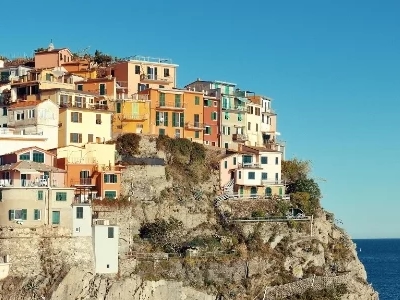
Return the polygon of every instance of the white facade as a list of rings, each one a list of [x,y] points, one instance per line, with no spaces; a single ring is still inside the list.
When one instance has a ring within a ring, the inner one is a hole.
[[[11,105],[8,109],[8,121],[7,126],[14,129],[15,132],[24,133],[22,134],[40,135],[47,138],[43,145],[34,145],[46,150],[58,147],[58,134],[59,112],[58,106],[50,100],[47,100],[39,102],[32,102],[32,106],[27,105],[23,105],[24,103],[18,103]]]
[[[95,259],[95,273],[102,274],[113,274],[118,273],[118,252],[119,230],[119,226],[103,225],[92,225],[92,237],[94,249]]]
[[[48,149],[47,146],[53,142],[49,141],[50,138],[44,135],[31,134],[27,134],[23,132],[17,132],[13,129],[7,128],[0,128],[0,155],[9,153],[14,152],[22,148],[34,147],[35,146],[44,149]]]
[[[255,146],[262,146],[262,142],[261,121],[261,105],[256,104],[252,103],[248,103],[246,106],[247,112],[245,115],[245,133],[248,139],[246,143],[246,145]]]
[[[74,204],[72,207],[72,235],[75,236],[92,236],[92,212],[91,205],[89,204],[85,204],[82,203],[78,204]]]

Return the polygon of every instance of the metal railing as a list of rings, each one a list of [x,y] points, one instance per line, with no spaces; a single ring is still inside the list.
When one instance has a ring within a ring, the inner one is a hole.
[[[123,114],[122,117],[123,120],[147,120],[149,116],[148,114]]]
[[[180,102],[166,101],[158,101],[157,103],[157,107],[162,108],[182,109],[184,109],[185,108],[184,103]]]
[[[232,136],[232,140],[235,141],[241,141],[243,142],[248,140],[248,136],[244,134],[233,134]]]
[[[234,193],[230,194],[227,194],[228,198],[231,199],[235,200],[236,199],[257,199],[261,200],[263,199],[268,200],[273,199],[290,200],[290,195],[279,195],[273,194],[275,195],[261,194],[247,194]]]
[[[257,163],[240,163],[239,165],[238,163],[238,168],[262,168],[261,164]]]
[[[185,124],[186,128],[191,129],[205,129],[205,124],[198,122],[186,122]]]
[[[91,178],[79,178],[81,179],[77,180],[72,179],[71,181],[71,185],[89,185],[87,186],[95,185],[94,182],[95,181]]]
[[[171,82],[171,79],[168,77],[163,77],[158,75],[152,74],[142,74],[140,77],[142,81],[152,81],[167,82]]]

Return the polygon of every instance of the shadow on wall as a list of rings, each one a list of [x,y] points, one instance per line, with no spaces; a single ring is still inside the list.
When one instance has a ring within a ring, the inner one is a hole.
[[[161,166],[165,166],[165,160],[161,158],[144,158],[129,156],[122,156],[121,161],[122,164],[135,165],[144,165]]]

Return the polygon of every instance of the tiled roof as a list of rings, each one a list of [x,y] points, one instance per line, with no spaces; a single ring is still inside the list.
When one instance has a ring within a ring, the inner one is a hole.
[[[47,50],[42,51],[34,53],[36,54],[34,55],[38,54],[51,53],[59,52],[65,49],[68,49],[66,48],[57,48],[59,49],[54,49],[49,51]]]
[[[35,170],[41,172],[49,172],[62,173],[66,173],[66,171],[65,170],[54,167],[41,163],[34,162],[30,161],[20,161],[15,163],[3,165],[0,166],[0,171],[21,170]]]
[[[13,104],[9,106],[9,109],[17,108],[28,107],[33,107],[38,105],[38,104],[42,102],[38,100],[35,100],[31,101],[21,101]]]
[[[53,153],[45,150],[41,148],[34,146],[30,147],[27,147],[23,148],[8,154],[13,154],[13,153],[17,154],[25,152],[28,150],[35,150],[45,153],[52,155],[54,155]]]
[[[106,77],[101,77],[103,78],[88,79],[74,82],[76,83],[74,84],[84,83],[101,82],[110,81],[114,81],[115,77],[110,78],[110,79]]]

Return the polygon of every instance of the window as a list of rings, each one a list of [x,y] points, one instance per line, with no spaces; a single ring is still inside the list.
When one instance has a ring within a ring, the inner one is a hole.
[[[51,75],[52,74],[48,73],[46,75],[46,81],[51,81]]]
[[[83,219],[83,207],[76,207],[76,219]]]
[[[52,224],[55,225],[59,225],[60,223],[60,211],[52,211]]]
[[[41,220],[41,210],[37,209],[34,209],[34,220]]]
[[[223,135],[230,135],[230,127],[228,126],[224,126],[222,127]]]
[[[96,124],[102,124],[101,115],[102,114],[96,114]]]
[[[116,103],[116,111],[117,113],[121,113],[122,109],[121,108],[121,103]]]
[[[248,122],[248,130],[251,130],[251,122]]]
[[[156,112],[156,126],[168,126],[168,112]]]
[[[212,112],[211,115],[212,120],[216,121],[218,118],[218,113],[216,112]]]
[[[216,106],[217,108],[217,101],[215,101],[213,103],[215,108]]]
[[[252,162],[252,156],[246,155],[244,155],[243,158],[243,164],[251,164]]]
[[[34,119],[35,117],[35,110],[33,109],[29,110],[27,112],[27,119]]]
[[[268,174],[264,172],[262,174],[262,180],[267,180],[268,178]]]
[[[108,227],[108,238],[114,238],[114,227]]]
[[[175,127],[183,127],[184,125],[184,114],[182,113],[172,113],[172,126]]]
[[[110,199],[115,199],[116,197],[116,191],[105,191],[105,198]]]
[[[83,85],[82,84],[78,84],[77,86],[77,90],[82,91],[83,91]]]
[[[199,96],[195,96],[195,105],[200,105],[200,97]]]
[[[115,174],[104,174],[104,183],[116,183],[118,182],[117,178],[118,179],[117,177],[119,177]]]
[[[229,113],[227,112],[225,112],[224,116],[225,120],[229,120]]]
[[[278,181],[279,179],[279,173],[275,173],[275,180]]]
[[[243,115],[240,113],[238,113],[237,117],[238,115],[238,121],[242,121],[243,119]]]
[[[228,149],[229,145],[226,141],[226,143],[224,145],[225,148]]]
[[[99,84],[99,87],[100,95],[105,95],[106,93],[106,87],[104,83],[100,83],[102,84]]]
[[[9,219],[10,221],[17,220],[27,220],[27,209],[16,209],[14,210],[9,210]]]
[[[76,112],[71,112],[71,122],[76,123],[82,123],[82,113]]]
[[[65,192],[56,192],[56,201],[66,201],[67,199],[67,193]]]
[[[242,172],[240,170],[238,173],[238,179],[241,179]]]
[[[255,172],[248,172],[248,179],[250,180],[254,180],[255,178]]]
[[[37,200],[43,200],[43,191],[38,191]]]
[[[140,74],[140,66],[139,65],[135,65],[135,74]]]
[[[256,122],[255,126],[256,124],[256,128],[255,131],[258,132],[258,124]]]
[[[211,127],[209,126],[205,126],[205,134],[209,135],[210,133],[211,135]]]
[[[75,99],[75,105],[73,106],[77,107],[82,108],[82,104],[83,100],[82,97],[78,96],[76,96]]]
[[[33,153],[33,161],[36,162],[40,163],[44,163],[44,153],[34,150]]]
[[[212,106],[210,105],[211,101],[207,99],[204,99],[203,104],[203,106],[207,107]]]
[[[181,106],[181,96],[180,94],[176,94],[175,97],[175,107],[180,108]]]
[[[196,139],[200,138],[200,132],[199,131],[195,131],[195,137]]]
[[[160,127],[159,131],[159,135],[162,136],[166,135],[165,134],[165,129],[161,129]]]
[[[181,130],[179,129],[175,129],[175,138],[180,138],[181,136]]]
[[[88,134],[88,143],[93,143],[94,139],[94,135],[92,134]]]
[[[159,85],[159,88],[165,88],[165,86],[163,85]]]
[[[275,159],[275,164],[278,165],[279,163],[279,158],[277,156]]]
[[[159,106],[165,106],[165,93],[160,93],[159,96]]]
[[[236,165],[237,163],[237,158],[235,157],[233,157],[233,165]]]
[[[22,154],[19,156],[20,161],[21,160],[30,160],[30,152],[27,152]]]
[[[7,107],[3,107],[2,111],[3,109],[3,116],[7,116]]]
[[[262,156],[261,159],[261,164],[268,164],[268,157]]]
[[[226,161],[224,161],[224,167],[226,170],[228,166],[228,162]]]
[[[70,142],[73,143],[82,143],[82,134],[78,133],[70,133]]]

